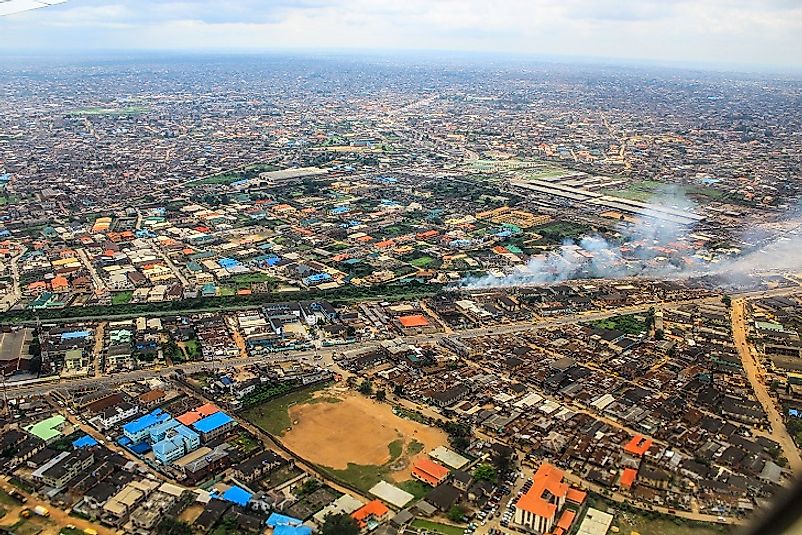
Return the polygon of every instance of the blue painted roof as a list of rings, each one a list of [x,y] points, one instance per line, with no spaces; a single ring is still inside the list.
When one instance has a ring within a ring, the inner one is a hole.
[[[151,447],[146,441],[142,441],[136,444],[130,445],[127,447],[134,453],[138,455],[143,455],[151,451]]]
[[[240,262],[234,259],[225,257],[227,258],[222,258],[218,260],[218,264],[222,267],[225,268],[234,267],[240,265]]]
[[[303,524],[302,520],[292,517],[273,512],[267,519],[266,523],[268,527],[287,526],[299,526]]]
[[[72,442],[73,447],[77,448],[81,448],[94,446],[99,443],[92,437],[88,435],[85,435]]]
[[[153,444],[152,448],[154,452],[158,456],[167,456],[168,453],[172,451],[182,447],[182,443],[181,443],[172,439],[165,439],[160,441]]]
[[[305,526],[289,526],[281,525],[274,528],[273,535],[311,535],[312,531],[311,527]]]
[[[204,418],[193,424],[193,428],[202,433],[208,433],[234,420],[233,418],[227,414],[221,411]]]
[[[123,426],[123,431],[133,434],[138,433],[152,426],[165,422],[172,417],[161,409],[155,409],[155,410]]]
[[[63,333],[61,335],[61,339],[64,340],[70,339],[85,338],[91,335],[91,331],[84,330],[82,331],[74,331]]]
[[[222,499],[243,506],[247,505],[251,498],[252,494],[241,488],[236,486],[232,486],[222,495]]]

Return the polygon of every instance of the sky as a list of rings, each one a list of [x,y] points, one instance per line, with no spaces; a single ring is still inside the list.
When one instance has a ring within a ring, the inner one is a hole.
[[[69,0],[64,4],[0,18],[0,51],[31,50],[65,51],[74,50],[106,51],[113,50],[247,51],[295,49],[375,51],[390,50],[508,53],[529,55],[654,61],[690,65],[738,65],[802,71],[802,0],[362,0]]]

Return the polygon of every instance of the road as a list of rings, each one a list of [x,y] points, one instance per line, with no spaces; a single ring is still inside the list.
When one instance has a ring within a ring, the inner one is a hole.
[[[113,530],[77,517],[70,516],[66,511],[59,509],[21,489],[17,488],[28,500],[24,505],[12,507],[4,506],[2,507],[9,510],[0,522],[0,527],[8,527],[14,524],[19,518],[20,511],[24,508],[32,509],[38,505],[46,507],[50,512],[50,517],[40,522],[45,526],[40,533],[44,535],[57,535],[63,527],[71,524],[80,529],[92,528],[100,535],[112,535],[118,532]],[[7,493],[15,488],[8,480],[8,475],[0,477],[1,482],[0,487]],[[18,531],[19,533],[26,532],[27,526]],[[33,520],[31,527],[37,521]],[[37,522],[37,526],[41,523]]]
[[[573,323],[577,321],[594,321],[620,315],[646,311],[655,304],[645,304],[619,308],[588,314],[561,316],[499,325],[488,328],[476,328],[461,330],[452,334],[441,333],[423,334],[401,337],[404,342],[411,344],[432,344],[448,337],[464,339],[490,335],[507,335]],[[100,386],[108,386],[145,379],[157,376],[167,376],[180,369],[190,374],[212,366],[210,361],[196,361],[154,369],[145,369],[120,372],[100,377],[88,378],[76,378],[22,385],[6,384],[6,391],[9,396],[40,394],[71,387]],[[328,363],[333,363],[333,353],[342,351],[342,348],[326,348],[318,350],[313,349],[249,357],[242,357],[227,359],[215,364],[230,367],[235,367],[257,362],[306,358],[313,358],[317,353]],[[718,299],[706,297],[697,299],[674,302],[672,305],[709,302]],[[376,345],[376,343],[365,343],[364,346]]]
[[[22,295],[20,285],[19,261],[27,250],[27,247],[23,246],[18,254],[16,255],[10,260],[12,273],[12,292],[4,296],[0,301],[0,311],[5,311],[9,310],[21,299]]]
[[[89,272],[92,278],[93,284],[96,291],[100,290],[104,290],[107,288],[105,283],[99,275],[95,267],[90,260],[84,248],[80,248],[76,250],[79,257],[86,268]]]
[[[743,368],[759,403],[763,408],[769,420],[770,428],[770,438],[780,445],[792,471],[798,475],[802,470],[802,458],[796,445],[786,428],[784,420],[766,386],[764,378],[765,373],[759,360],[748,343],[747,334],[745,302],[742,298],[732,301],[732,328],[734,341],[739,354]]]
[[[597,312],[550,317],[480,328],[465,329],[449,334],[445,333],[423,334],[401,337],[404,342],[411,344],[426,344],[437,343],[447,337],[463,339],[492,335],[508,335],[574,323],[578,321],[585,322],[605,319],[618,315],[645,312],[652,307],[678,306],[688,304],[717,303],[721,300],[717,297],[704,297],[670,302],[652,303],[621,307]],[[7,383],[6,391],[9,396],[40,394],[71,387],[100,386],[107,386],[145,379],[157,376],[167,376],[180,369],[189,374],[213,366],[209,361],[196,361],[154,369],[145,369],[121,372],[96,378],[78,378],[21,385]],[[257,362],[306,358],[312,358],[318,353],[329,363],[333,362],[332,355],[344,348],[328,348],[319,350],[313,349],[254,357],[240,357],[226,360],[213,364],[229,367],[235,367]],[[766,292],[754,292],[741,294],[747,296],[769,296],[786,295],[799,292],[801,288],[797,288]],[[376,342],[366,342],[362,346],[374,346]],[[243,309],[248,307],[232,307],[232,310]],[[111,316],[97,320],[111,320]],[[154,315],[166,315],[162,312]],[[249,308],[257,308],[256,304]]]
[[[163,259],[166,264],[176,276],[180,281],[184,288],[190,287],[190,283],[180,270],[163,250],[157,240],[152,240],[153,247],[157,254]]]
[[[100,322],[97,327],[94,334],[95,338],[95,341],[92,354],[94,369],[94,376],[99,377],[103,372],[103,353],[105,345],[105,329],[108,322]]]

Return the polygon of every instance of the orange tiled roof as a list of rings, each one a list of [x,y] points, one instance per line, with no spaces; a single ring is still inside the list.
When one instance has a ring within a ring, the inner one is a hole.
[[[653,443],[651,439],[639,434],[637,434],[626,444],[624,448],[627,452],[637,456],[641,456],[649,450]]]
[[[449,470],[441,465],[426,458],[419,459],[421,460],[416,461],[413,467],[413,472],[431,477],[437,484],[449,475]]]
[[[573,511],[566,509],[561,515],[557,523],[557,527],[567,531],[571,526],[576,515],[577,514]]]
[[[637,475],[637,471],[632,468],[625,468],[621,476],[620,481],[620,486],[626,489],[630,489],[635,480]]]
[[[568,485],[562,482],[564,472],[549,463],[542,463],[533,477],[533,484],[529,491],[520,497],[516,504],[517,508],[522,509],[540,517],[553,519],[556,514],[557,508],[556,504],[550,502],[543,497],[546,491],[557,497],[565,497],[568,491]]]
[[[187,412],[177,417],[176,420],[185,425],[189,426],[203,418],[219,412],[220,410],[217,406],[211,403],[207,403],[195,409]]]
[[[399,321],[403,327],[421,327],[428,326],[429,322],[426,317],[420,314],[415,315],[403,316],[399,318]]]
[[[587,492],[577,489],[573,488],[569,488],[566,494],[566,500],[578,504],[583,504],[587,496]]]
[[[372,517],[380,518],[388,514],[389,510],[380,500],[376,499],[366,504],[352,513],[351,516],[359,523],[360,527],[364,527],[368,519]]]

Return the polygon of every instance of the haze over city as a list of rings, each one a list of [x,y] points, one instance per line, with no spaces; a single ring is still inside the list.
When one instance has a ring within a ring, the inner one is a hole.
[[[412,1],[392,3],[363,0],[244,1],[0,0],[0,533],[55,535],[513,535],[669,535],[782,534],[799,513],[774,509],[802,472],[802,44],[802,5],[793,1]]]
[[[802,5],[792,0],[739,1],[709,0],[704,1],[664,0],[632,1],[598,0],[511,0],[500,2],[473,0],[414,0],[392,3],[370,0],[259,1],[238,0],[229,2],[129,0],[74,0],[45,10],[16,15],[2,21],[4,51],[35,49],[59,52],[66,50],[260,50],[303,49],[372,52],[385,50],[408,51],[432,50],[568,57],[658,61],[684,65],[706,65],[799,70],[802,64],[798,51],[802,45]]]

